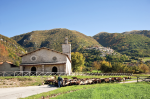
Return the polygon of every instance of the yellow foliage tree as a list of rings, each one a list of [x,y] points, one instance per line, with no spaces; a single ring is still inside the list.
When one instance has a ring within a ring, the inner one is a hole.
[[[93,62],[93,67],[98,70],[100,70],[101,66],[101,63],[96,61]]]
[[[101,69],[103,72],[107,72],[111,71],[112,66],[111,63],[110,63],[106,61],[101,61]]]
[[[140,71],[145,73],[148,72],[149,72],[149,67],[145,64],[140,64],[139,67]]]
[[[81,70],[85,67],[84,64],[85,58],[84,58],[82,53],[76,52],[72,52],[71,55],[72,64],[72,68],[73,72],[79,71],[83,71]]]

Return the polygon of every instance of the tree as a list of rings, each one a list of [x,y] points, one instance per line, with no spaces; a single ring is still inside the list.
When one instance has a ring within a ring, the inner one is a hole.
[[[72,64],[72,68],[73,72],[79,71],[83,71],[81,70],[85,67],[84,64],[85,59],[82,54],[83,53],[76,52],[72,52],[71,55]]]
[[[3,44],[0,43],[0,56],[4,62],[5,60],[6,62],[7,55],[8,57],[8,52]]]
[[[17,66],[21,65],[20,64],[19,61],[16,61],[15,64]]]
[[[112,70],[115,72],[119,72],[117,73],[122,72],[123,72],[123,70],[122,63],[118,62],[115,62],[112,66]]]
[[[140,67],[140,71],[145,73],[148,72],[149,72],[149,67],[145,64],[140,64],[139,69]]]
[[[110,63],[106,61],[101,61],[101,70],[104,72],[110,72],[110,71],[112,67],[111,63]]]
[[[100,70],[101,66],[101,63],[96,61],[93,62],[93,67],[95,67],[95,69]]]

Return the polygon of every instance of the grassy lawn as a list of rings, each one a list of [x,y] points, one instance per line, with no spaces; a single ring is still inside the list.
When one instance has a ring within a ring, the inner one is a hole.
[[[145,61],[150,60],[150,57],[145,57],[142,59],[145,63]]]
[[[150,74],[134,74],[131,76],[136,77],[137,76],[141,77],[142,76],[146,77],[150,76]]]
[[[144,85],[140,83],[138,84],[110,84],[106,86],[97,86],[96,88],[92,88],[83,90],[76,91],[71,93],[63,94],[54,98],[51,99],[61,99],[59,98],[64,99],[149,99],[150,97],[150,96],[149,92],[150,88],[149,84],[145,85]]]
[[[87,71],[87,73],[98,73],[96,72],[101,73],[101,71],[93,70],[91,71],[93,72]]]
[[[42,97],[43,96],[49,98],[46,96],[57,96],[55,97],[50,97],[53,99],[150,99],[149,97],[150,97],[149,91],[150,89],[150,83],[142,82],[141,83],[123,84],[112,83],[107,84],[105,83],[101,84],[85,85],[69,86],[60,88],[53,91],[43,93],[35,95],[25,98],[26,99],[38,99]]]
[[[109,78],[109,77],[122,77],[123,78],[123,77],[131,77],[132,79],[129,80],[135,80],[137,78],[136,76],[126,76],[124,75],[124,76],[61,76],[62,78],[68,78],[68,79],[72,79],[72,77],[76,77],[81,79],[84,79],[84,78]],[[133,79],[134,78],[134,79]]]
[[[44,81],[45,80],[49,77],[52,77],[50,76],[29,76],[31,77],[27,76],[22,76],[18,77],[20,76],[16,77],[11,76],[9,77],[0,77],[0,88],[4,88],[15,87],[30,86],[34,86],[41,85]],[[129,77],[127,76],[96,76],[92,75],[88,76],[84,76],[80,75],[81,76],[62,76],[60,77],[65,78],[72,79],[72,77],[76,77],[81,79],[88,78],[102,78],[117,77]],[[136,80],[137,77],[135,76],[148,76],[146,77],[150,76],[150,74],[146,75],[147,74],[132,74],[134,75],[130,77],[133,78],[130,80]],[[58,77],[57,75],[56,77]]]

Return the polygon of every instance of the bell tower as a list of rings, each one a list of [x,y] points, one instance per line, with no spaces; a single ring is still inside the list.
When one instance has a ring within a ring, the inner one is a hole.
[[[68,44],[68,37],[65,37],[64,45],[63,43],[62,46],[62,51],[63,53],[68,55],[71,61],[71,44]]]

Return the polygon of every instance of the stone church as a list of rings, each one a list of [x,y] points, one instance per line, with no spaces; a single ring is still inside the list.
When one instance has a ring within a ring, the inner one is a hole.
[[[44,48],[40,48],[32,52],[25,54],[21,56],[22,58],[22,63],[20,65],[20,71],[32,71],[36,72],[34,71],[41,72],[64,72],[68,74],[69,75],[70,75],[72,71],[71,66],[71,44],[68,44],[68,39],[66,36],[65,41],[65,42],[66,43],[62,44],[62,52],[60,52],[50,49],[43,47]]]

